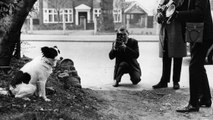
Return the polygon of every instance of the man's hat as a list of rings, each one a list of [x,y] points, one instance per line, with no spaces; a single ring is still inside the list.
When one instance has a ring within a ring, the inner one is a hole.
[[[129,33],[127,29],[123,27],[122,27],[120,28],[119,28],[118,32],[121,33],[119,32],[124,32],[128,34],[129,36]]]

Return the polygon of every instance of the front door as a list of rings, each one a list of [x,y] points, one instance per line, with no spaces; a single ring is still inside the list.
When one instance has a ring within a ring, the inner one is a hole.
[[[79,21],[79,25],[83,28],[81,29],[86,29],[87,17],[87,12],[79,12],[79,19],[78,17]]]

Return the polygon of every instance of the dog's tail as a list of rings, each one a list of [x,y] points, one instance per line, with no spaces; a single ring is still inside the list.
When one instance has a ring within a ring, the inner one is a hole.
[[[0,87],[0,95],[8,95],[13,97],[14,96],[11,90],[11,89],[15,89],[14,88],[17,84],[21,84],[22,82],[28,84],[31,78],[31,76],[27,73],[23,73],[22,71],[18,71],[16,74],[14,80],[13,78],[8,87],[4,88]]]
[[[26,73],[22,71],[18,71],[15,75],[14,80],[13,78],[10,84],[11,85],[14,87],[18,84],[21,84],[22,82],[28,84],[31,78],[30,74]]]

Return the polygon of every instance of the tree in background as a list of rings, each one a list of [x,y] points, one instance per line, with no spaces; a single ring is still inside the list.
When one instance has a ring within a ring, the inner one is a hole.
[[[37,0],[1,0],[0,3],[0,25],[1,23],[0,30],[0,66],[9,66],[11,58],[12,58],[14,54],[13,53],[15,52],[17,43],[21,44],[20,43],[20,39],[21,29],[24,22],[27,16],[31,10],[34,4]]]

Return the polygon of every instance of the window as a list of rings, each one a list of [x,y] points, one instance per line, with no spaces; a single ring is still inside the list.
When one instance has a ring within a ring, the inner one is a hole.
[[[122,11],[119,9],[114,9],[113,12],[113,18],[115,23],[122,22]]]
[[[53,15],[49,14],[49,22],[53,22]]]
[[[100,8],[96,8],[94,9],[93,10],[93,19],[95,19],[95,17],[99,17],[101,13],[101,9]]]
[[[131,18],[129,19],[134,19],[134,15],[132,14],[131,13]]]
[[[66,13],[64,16],[65,22],[69,22],[68,17],[68,15]]]
[[[44,9],[43,15],[44,14],[43,22],[46,23],[63,23],[63,18],[65,21],[65,23],[73,23],[73,9],[61,9],[58,11],[57,9],[53,9],[54,8],[50,9]]]
[[[69,21],[73,21],[73,18],[71,14],[69,14],[69,18],[68,16]]]
[[[54,14],[54,19],[57,23],[59,20],[58,15],[56,14]]]

